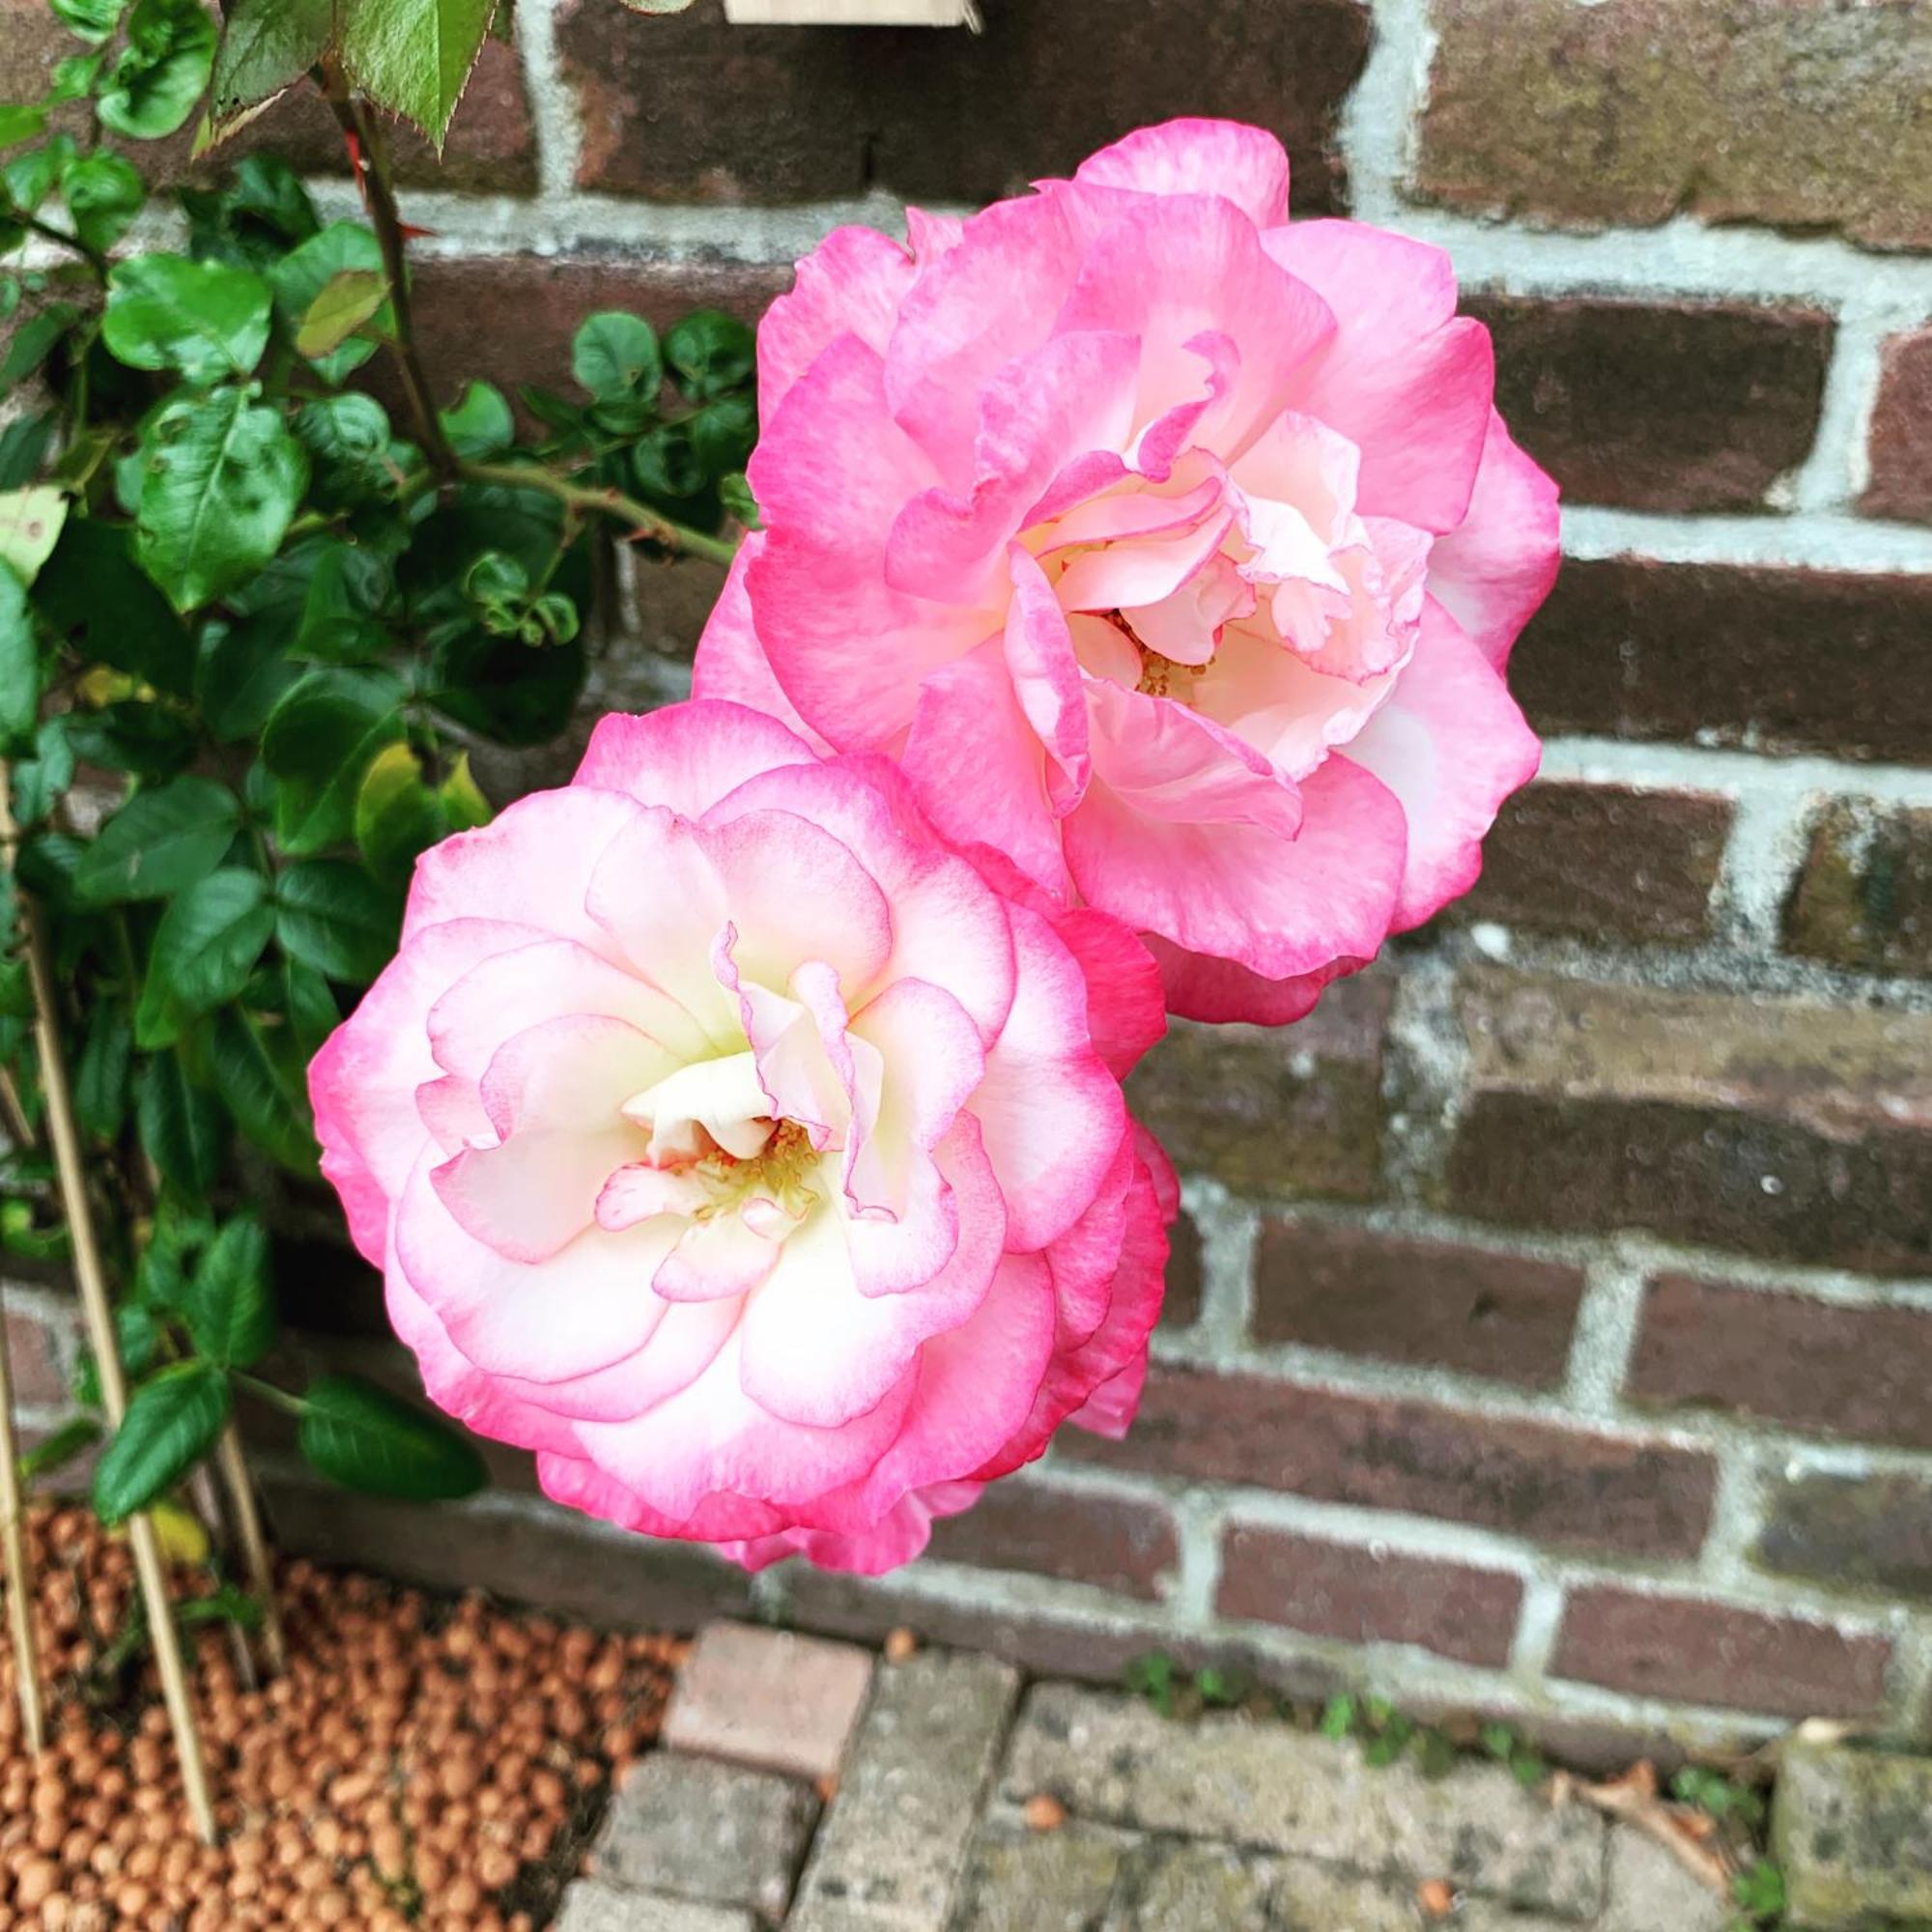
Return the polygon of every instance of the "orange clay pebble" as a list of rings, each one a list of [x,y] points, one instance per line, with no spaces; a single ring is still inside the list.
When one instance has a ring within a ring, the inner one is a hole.
[[[1417,1899],[1422,1911],[1431,1918],[1446,1918],[1454,1912],[1456,1902],[1454,1889],[1448,1881],[1439,1878],[1427,1881],[1418,1887]]]
[[[903,1627],[897,1627],[889,1632],[884,1641],[883,1652],[886,1662],[896,1664],[902,1663],[910,1660],[918,1651],[918,1639],[912,1631]]]
[[[1023,1808],[1023,1818],[1028,1829],[1037,1833],[1049,1833],[1057,1831],[1065,1824],[1066,1815],[1065,1806],[1060,1800],[1048,1793],[1038,1793],[1028,1799]]]

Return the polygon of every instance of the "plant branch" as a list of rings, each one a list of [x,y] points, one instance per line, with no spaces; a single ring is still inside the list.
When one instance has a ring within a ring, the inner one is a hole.
[[[459,470],[465,480],[539,491],[554,497],[569,510],[610,518],[627,526],[630,535],[648,538],[668,548],[728,565],[736,554],[736,545],[729,540],[705,535],[668,519],[644,503],[611,487],[579,485],[543,467],[464,462]]]
[[[391,186],[386,138],[379,121],[366,113],[336,62],[326,60],[320,69],[323,92],[349,145],[362,196],[381,248],[395,324],[394,340],[388,345],[397,366],[418,439],[433,469],[444,479],[456,475],[459,461],[440,421],[416,346],[408,270],[406,239]]]

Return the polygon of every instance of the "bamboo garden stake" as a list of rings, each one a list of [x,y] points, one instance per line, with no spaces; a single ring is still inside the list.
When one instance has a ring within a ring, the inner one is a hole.
[[[44,1722],[34,1620],[35,1583],[28,1548],[14,1413],[12,1380],[4,1324],[4,1309],[0,1309],[0,1542],[4,1547],[9,1621],[15,1662],[16,1687],[24,1733],[31,1752],[38,1758],[44,1744]]]
[[[91,1342],[98,1363],[103,1404],[110,1425],[118,1429],[128,1406],[126,1377],[119,1357],[107,1281],[94,1229],[71,1092],[61,1049],[53,980],[39,915],[27,894],[17,893],[35,1015],[35,1035],[60,1191],[71,1241],[75,1274]],[[129,1520],[130,1542],[192,1820],[204,1843],[214,1843],[216,1831],[179,1632],[175,1624],[152,1518],[143,1512]],[[11,773],[0,759],[0,842],[11,856],[17,834],[11,810]]]

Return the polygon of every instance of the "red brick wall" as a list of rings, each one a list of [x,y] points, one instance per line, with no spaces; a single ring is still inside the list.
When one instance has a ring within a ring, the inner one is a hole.
[[[1076,1439],[936,1539],[930,1560],[881,1586],[789,1575],[743,1579],[543,1514],[515,1457],[497,1496],[429,1522],[278,1489],[283,1534],[331,1551],[641,1618],[721,1604],[862,1631],[902,1620],[1059,1668],[1105,1672],[1145,1649],[1236,1657],[1297,1686],[1362,1676],[1414,1704],[1486,1704],[1556,1723],[1758,1731],[1811,1710],[1922,1725],[1932,1683],[1932,8],[1884,0],[981,0],[987,34],[724,28],[718,0],[653,21],[607,0],[519,0],[519,32],[458,118],[453,172],[412,164],[412,217],[431,228],[420,306],[438,379],[554,377],[580,316],[617,301],[660,318],[697,298],[755,314],[786,278],[788,259],[837,219],[895,220],[901,196],[956,207],[1017,187],[1141,121],[1204,110],[1262,121],[1293,148],[1298,209],[1347,210],[1445,244],[1497,340],[1500,394],[1520,438],[1566,486],[1568,568],[1517,655],[1519,692],[1548,743],[1544,779],[1508,808],[1471,898],[1285,1034],[1179,1027],[1135,1088],[1187,1176],[1189,1208],[1142,1423],[1122,1447]],[[636,646],[601,670],[603,699],[637,705],[673,692],[715,578],[684,566],[636,580]],[[337,1329],[374,1322],[329,1263],[312,1303]],[[265,128],[328,168],[311,123]],[[562,770],[559,759],[489,774],[498,786]]]

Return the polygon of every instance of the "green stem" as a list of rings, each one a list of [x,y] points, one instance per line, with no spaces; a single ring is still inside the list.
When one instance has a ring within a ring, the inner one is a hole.
[[[471,482],[538,491],[553,497],[568,510],[606,517],[625,525],[633,537],[647,537],[663,546],[728,565],[737,554],[735,542],[707,535],[672,522],[645,504],[611,487],[579,485],[540,466],[464,462],[459,465],[459,475]]]
[[[233,1383],[285,1412],[299,1418],[307,1414],[309,1406],[307,1401],[259,1378],[238,1370],[230,1370],[230,1378]]]

